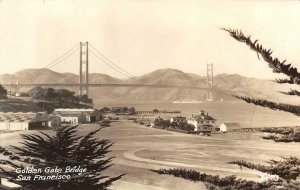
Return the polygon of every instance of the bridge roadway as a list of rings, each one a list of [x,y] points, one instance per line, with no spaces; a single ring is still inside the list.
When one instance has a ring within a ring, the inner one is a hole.
[[[182,88],[189,89],[208,90],[213,90],[210,88],[206,87],[188,86],[175,85],[163,84],[135,84],[133,83],[129,84],[123,83],[125,84],[119,83],[113,83],[109,84],[99,83],[91,83],[87,85],[90,87],[138,87],[157,88]],[[2,86],[7,87],[33,87],[37,86],[50,87],[79,87],[79,83],[62,84],[46,83],[44,84],[1,84]]]

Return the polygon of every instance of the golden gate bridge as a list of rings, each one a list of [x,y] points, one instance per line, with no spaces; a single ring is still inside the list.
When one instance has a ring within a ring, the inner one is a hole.
[[[54,67],[75,53],[79,50],[79,79],[78,83],[23,83],[21,80],[16,83],[5,84],[1,84],[6,87],[16,89],[20,89],[20,87],[34,87],[38,86],[43,87],[79,87],[79,95],[89,94],[89,88],[114,87],[135,87],[158,88],[173,88],[190,89],[203,90],[207,91],[207,100],[212,102],[213,98],[213,91],[215,87],[213,85],[213,64],[207,64],[207,87],[199,86],[196,85],[192,86],[183,85],[161,84],[140,84],[133,82],[136,77],[120,67],[110,59],[107,57],[92,44],[88,42],[80,42],[60,56],[53,61],[43,67],[44,68],[50,69]],[[91,83],[89,80],[89,74],[90,54],[111,68],[117,73],[129,79],[133,79],[126,82],[119,81],[115,83]],[[24,77],[23,81],[29,81],[37,76],[29,76],[25,78]],[[42,70],[39,75],[46,71]]]

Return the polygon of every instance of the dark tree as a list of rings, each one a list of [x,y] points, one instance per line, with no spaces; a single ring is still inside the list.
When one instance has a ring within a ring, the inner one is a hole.
[[[128,110],[129,113],[131,114],[135,114],[136,112],[135,108],[134,107],[130,107]]]
[[[80,102],[87,105],[90,104],[94,103],[93,102],[92,99],[88,98],[89,97],[85,94],[83,95],[77,96],[77,97],[79,101]]]
[[[21,135],[24,140],[22,147],[18,147],[12,146],[19,157],[24,164],[19,166],[10,161],[7,161],[14,170],[12,171],[7,171],[7,169],[0,168],[5,173],[11,178],[11,181],[22,186],[20,189],[41,190],[80,190],[84,189],[95,190],[105,190],[115,181],[120,179],[124,174],[114,177],[109,177],[104,175],[103,172],[113,164],[110,164],[112,157],[106,157],[112,144],[109,140],[103,139],[100,140],[95,138],[94,135],[99,132],[101,128],[90,133],[85,136],[80,136],[76,134],[76,126],[73,127],[61,127],[56,130],[55,135],[51,136],[45,133],[30,135]],[[36,174],[26,174],[27,176],[31,176],[31,179],[26,181],[17,181],[19,174],[15,172],[15,168],[25,168],[28,166],[32,166],[37,169],[41,168],[43,172],[38,174],[39,175],[49,176],[56,175],[56,173],[45,173],[44,170],[47,167],[53,168],[57,167],[64,170],[59,175],[70,175],[70,178],[66,179],[34,180]],[[77,167],[86,168],[86,172],[81,173],[66,173],[65,170],[67,166],[72,167]]]
[[[44,89],[41,87],[36,87],[32,88],[29,92],[31,95],[33,99],[38,100],[45,100],[44,93]]]
[[[57,91],[56,89],[56,93],[55,91],[58,101],[63,102],[63,101],[67,101],[67,102],[71,100],[72,101],[74,97],[75,92],[70,91],[66,89],[58,89]]]
[[[128,107],[122,107],[121,109],[121,113],[127,113],[128,111]]]
[[[50,100],[55,101],[56,99],[56,94],[55,89],[51,88],[46,88],[44,92],[44,95],[47,100]]]
[[[93,107],[93,100],[91,99],[86,95],[81,95],[75,96],[75,92],[67,90],[68,89],[58,89],[48,88],[36,87],[32,89],[29,92],[34,100],[37,100],[37,102],[49,101],[50,102],[55,103],[61,107],[73,107],[76,103],[76,107],[80,106],[83,107]],[[56,105],[53,106],[56,107]]]
[[[1,84],[0,86],[0,99],[6,99],[7,97],[7,91]]]

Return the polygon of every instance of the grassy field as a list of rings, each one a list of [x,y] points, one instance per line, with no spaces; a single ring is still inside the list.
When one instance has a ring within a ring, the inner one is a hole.
[[[210,137],[206,137],[176,133],[142,126],[127,121],[115,123],[112,127],[103,129],[100,137],[108,138],[115,142],[113,149],[114,155],[116,158],[114,161],[115,165],[110,172],[115,173],[122,171],[128,174],[123,180],[135,183],[141,183],[156,186],[167,189],[186,189],[187,185],[194,186],[189,189],[205,189],[203,184],[184,181],[168,176],[158,176],[150,172],[149,169],[168,168],[187,168],[196,170],[202,172],[224,176],[231,175],[236,175],[243,178],[254,180],[258,180],[261,173],[243,168],[241,169],[237,166],[227,164],[228,161],[241,159],[257,163],[264,164],[267,159],[280,159],[280,156],[299,156],[299,151],[300,145],[295,143],[289,144],[279,143],[263,140],[259,137],[259,133],[231,133],[214,135]],[[169,183],[171,179],[173,183]]]
[[[114,156],[113,165],[107,172],[108,175],[117,175],[123,173],[128,173],[122,179],[114,184],[113,189],[124,190],[164,190],[201,189],[205,189],[204,184],[191,182],[170,176],[164,176],[151,172],[150,169],[169,168],[187,168],[211,174],[217,174],[221,176],[234,175],[244,178],[254,180],[259,180],[260,173],[236,166],[227,164],[228,161],[243,159],[255,163],[264,163],[269,159],[278,159],[282,156],[299,156],[300,145],[295,143],[276,143],[259,138],[258,133],[238,133],[216,134],[209,137],[182,134],[158,129],[150,128],[136,124],[131,121],[120,121],[113,122],[111,127],[104,128],[96,137],[109,139],[115,143],[112,148],[111,156]],[[0,141],[2,146],[18,145],[21,141],[18,133],[36,133],[36,131],[25,131],[16,133],[0,134]],[[96,124],[85,124],[79,126],[79,134],[84,135],[100,126]],[[50,134],[54,131],[48,131]]]

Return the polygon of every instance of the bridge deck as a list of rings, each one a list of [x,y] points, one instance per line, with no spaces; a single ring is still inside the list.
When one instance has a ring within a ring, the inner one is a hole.
[[[205,87],[187,86],[176,85],[162,84],[126,84],[114,83],[110,84],[98,83],[92,83],[87,85],[90,87],[138,87],[157,88],[177,88],[196,89],[207,90],[211,90],[211,88]],[[33,87],[37,86],[50,87],[79,87],[79,83],[67,84],[56,84],[47,83],[43,84],[2,84],[3,86],[8,87],[18,87],[16,86],[23,87]]]

